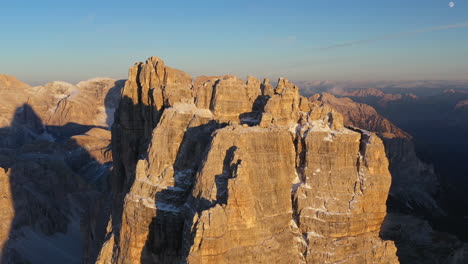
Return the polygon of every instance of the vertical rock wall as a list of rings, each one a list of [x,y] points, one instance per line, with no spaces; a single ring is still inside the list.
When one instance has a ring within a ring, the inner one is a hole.
[[[274,89],[266,79],[262,82],[250,76],[246,83],[234,76],[202,77],[192,82],[192,78],[183,72],[168,67],[158,58],[152,57],[145,63],[138,63],[130,69],[113,130],[113,153],[116,172],[113,181],[114,209],[108,228],[107,240],[100,252],[98,263],[367,263],[398,263],[393,242],[382,241],[378,234],[386,212],[385,204],[390,184],[390,176],[382,142],[367,131],[344,129],[342,116],[330,108],[311,103],[299,95],[297,86],[281,78]]]

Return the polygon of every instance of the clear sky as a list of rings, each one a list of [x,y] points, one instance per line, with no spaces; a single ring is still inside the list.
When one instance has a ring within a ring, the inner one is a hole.
[[[193,76],[232,73],[244,78],[248,74],[260,77],[276,78],[282,76],[294,80],[405,80],[428,79],[468,79],[468,0],[454,0],[455,6],[451,7],[448,0],[334,0],[281,1],[207,0],[192,1],[168,0],[111,1],[102,0],[29,0],[0,1],[0,73],[10,74],[32,84],[39,84],[54,80],[62,80],[72,82],[97,77],[127,78],[127,69],[137,61],[143,61],[150,56],[159,56],[169,65],[184,70]]]

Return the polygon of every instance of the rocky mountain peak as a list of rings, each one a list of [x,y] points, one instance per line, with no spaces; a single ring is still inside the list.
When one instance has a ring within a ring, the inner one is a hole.
[[[19,80],[15,77],[10,75],[2,74],[0,74],[0,88],[26,88],[30,87],[29,85]]]
[[[0,228],[0,263],[81,263],[93,243],[85,241],[85,236],[95,237],[98,226],[90,223],[91,216],[97,211],[96,215],[105,215],[108,202],[106,182],[111,173],[112,159],[110,148],[111,132],[107,129],[113,122],[113,114],[120,100],[120,91],[124,82],[103,78],[88,80],[75,85],[64,82],[52,82],[41,86],[31,87],[10,76],[2,76],[0,83]]]
[[[331,263],[339,261],[349,263],[398,263],[394,243],[379,239],[380,227],[386,213],[385,203],[391,181],[382,141],[372,133],[363,130],[345,128],[342,116],[330,107],[301,97],[298,87],[282,77],[274,89],[267,79],[262,82],[250,75],[245,82],[233,75],[193,78],[182,71],[168,67],[158,57],[151,57],[144,63],[136,63],[129,71],[129,78],[125,85],[112,133],[114,165],[113,189],[114,207],[105,241],[97,259],[97,263],[221,263]]]

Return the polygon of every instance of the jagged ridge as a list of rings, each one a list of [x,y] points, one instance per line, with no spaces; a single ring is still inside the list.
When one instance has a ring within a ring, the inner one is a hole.
[[[285,79],[280,79],[276,88],[271,87],[268,80],[260,81],[250,76],[246,83],[234,76],[204,77],[194,80],[187,74],[166,66],[160,58],[152,57],[144,63],[135,64],[130,70],[113,130],[113,153],[116,172],[113,181],[114,209],[107,239],[96,263],[171,263],[176,262],[199,263],[336,263],[398,263],[393,242],[384,242],[377,236],[386,213],[385,203],[391,182],[382,141],[372,134],[361,130],[353,131],[344,127],[342,116],[329,107],[318,105],[299,95],[299,88]]]

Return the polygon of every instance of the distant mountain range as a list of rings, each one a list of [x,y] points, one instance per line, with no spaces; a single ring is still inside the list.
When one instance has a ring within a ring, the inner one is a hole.
[[[328,92],[334,94],[338,94],[342,92],[374,88],[385,93],[394,94],[409,94],[411,93],[418,96],[423,96],[434,95],[446,90],[461,90],[468,91],[468,80],[462,81],[436,80],[422,80],[418,81],[301,81],[295,82],[301,87],[301,91],[306,97],[315,94],[313,93]]]

